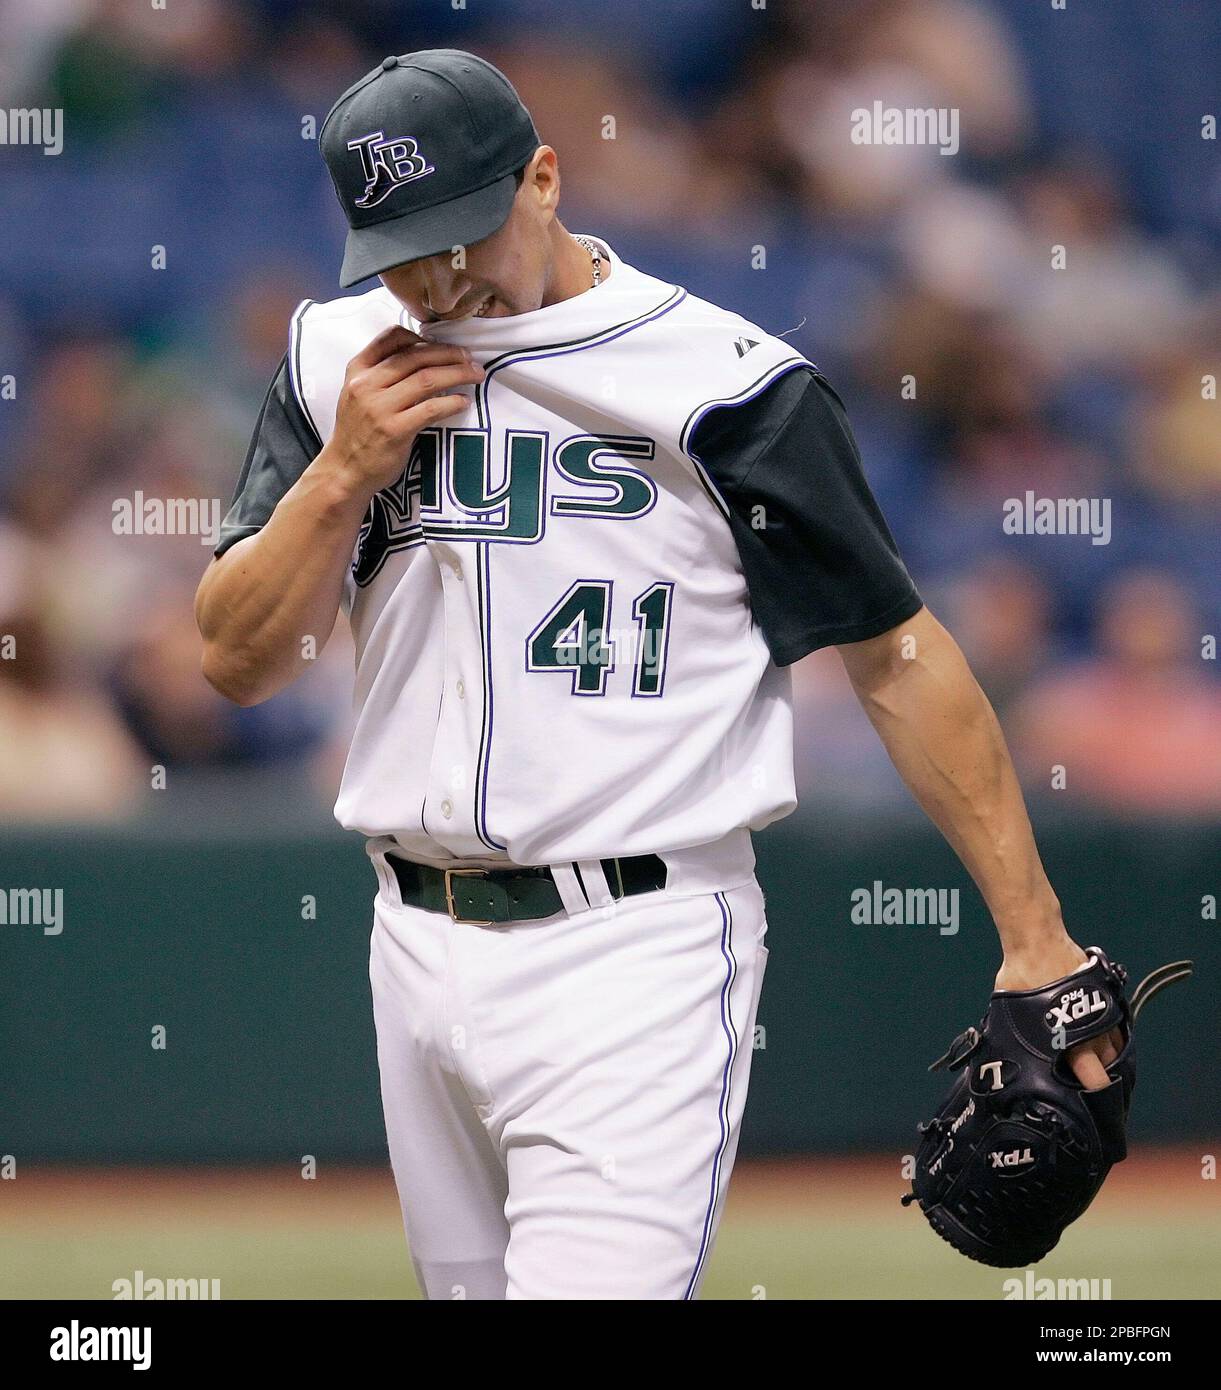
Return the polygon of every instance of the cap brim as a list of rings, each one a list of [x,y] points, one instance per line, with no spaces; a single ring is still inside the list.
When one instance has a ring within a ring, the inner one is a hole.
[[[516,194],[517,180],[512,173],[490,185],[432,207],[408,212],[396,218],[348,232],[339,283],[344,289],[394,266],[475,243],[499,229],[507,219]]]

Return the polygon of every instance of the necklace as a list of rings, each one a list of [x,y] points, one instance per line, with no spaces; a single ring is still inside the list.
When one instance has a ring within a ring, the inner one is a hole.
[[[602,278],[602,255],[596,244],[589,237],[582,235],[574,235],[574,240],[586,250],[591,257],[593,278],[594,287],[600,285]]]

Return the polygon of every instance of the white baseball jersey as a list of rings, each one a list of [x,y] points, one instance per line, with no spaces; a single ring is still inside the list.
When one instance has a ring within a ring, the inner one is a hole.
[[[347,362],[380,332],[399,321],[430,339],[466,346],[487,371],[464,415],[419,436],[399,481],[375,496],[355,546],[345,597],[356,645],[356,726],[335,812],[342,825],[395,842],[407,857],[499,859],[529,865],[654,853],[711,843],[742,827],[761,828],[795,807],[789,661],[829,641],[857,640],[892,626],[921,606],[862,479],[837,400],[801,353],[742,318],[631,267],[608,251],[609,278],[583,294],[525,315],[418,326],[386,289],[297,309],[286,363],[270,393],[217,553],[254,531],[331,434]]]

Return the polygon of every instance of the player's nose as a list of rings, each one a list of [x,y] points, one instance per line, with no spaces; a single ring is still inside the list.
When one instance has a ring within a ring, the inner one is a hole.
[[[453,270],[448,252],[420,263],[423,295],[425,305],[431,317],[443,317],[451,313],[471,286],[469,280],[460,272]]]

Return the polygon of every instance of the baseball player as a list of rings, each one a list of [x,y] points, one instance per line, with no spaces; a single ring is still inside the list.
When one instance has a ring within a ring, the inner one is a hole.
[[[897,768],[976,878],[1005,948],[1000,987],[1040,987],[1088,962],[1063,928],[995,717],[952,640],[923,605],[867,486],[842,404],[815,365],[755,324],[634,268],[598,237],[570,234],[559,219],[560,166],[504,75],[471,53],[439,49],[388,58],[338,98],[319,145],[350,225],[340,284],[381,277],[370,292],[298,307],[197,604],[207,679],[241,705],[266,700],[300,674],[344,610],[356,640],[355,727],[335,814],[366,837],[377,880],[370,973],[388,1144],[416,1271],[428,1298],[694,1298],[706,1269],[738,1143],[767,947],[750,835],[795,808],[789,664],[833,644]],[[1118,1036],[1087,1041],[1073,1055],[1083,1082],[1103,1086]]]

